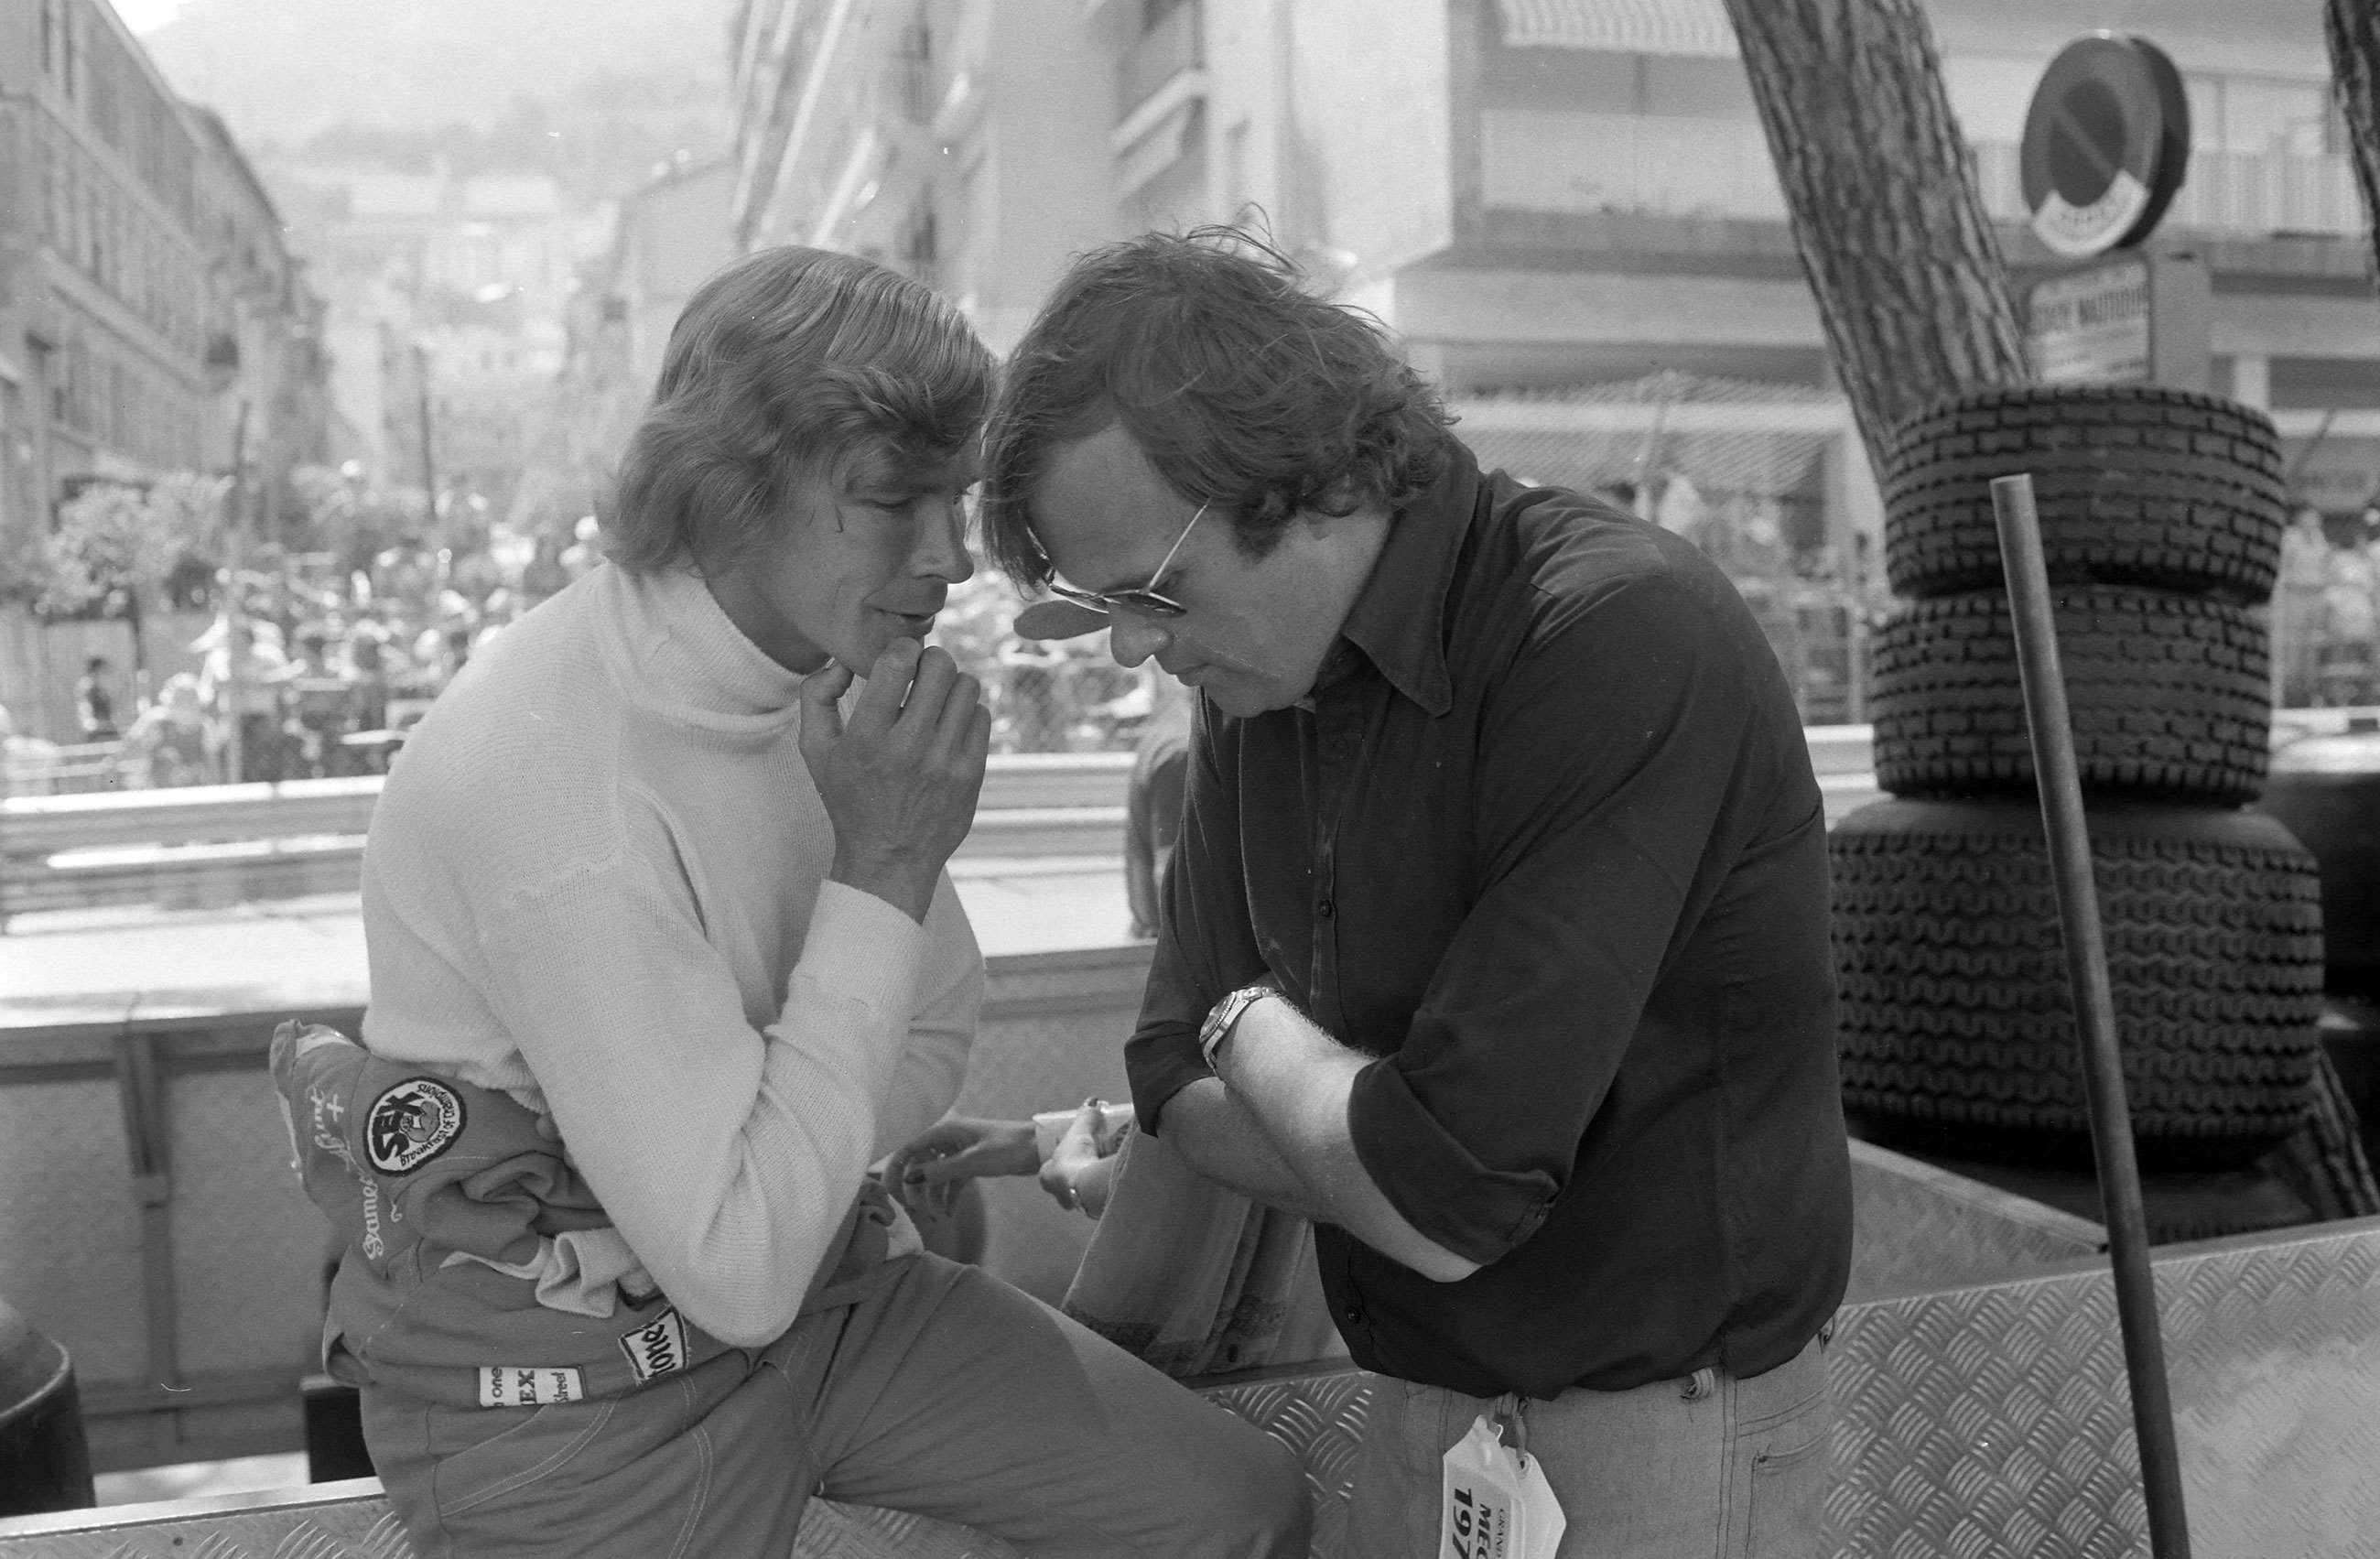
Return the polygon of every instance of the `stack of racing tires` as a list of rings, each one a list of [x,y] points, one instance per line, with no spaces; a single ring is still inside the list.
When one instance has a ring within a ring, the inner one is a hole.
[[[2270,713],[2269,631],[2259,607],[2272,591],[2287,511],[2277,436],[2261,413],[2217,397],[2140,384],[1993,389],[1938,404],[1893,429],[1883,464],[1888,579],[1903,604],[1874,639],[1873,709],[1876,781],[1893,798],[1852,813],[1830,834],[1846,1110],[1862,1136],[1969,1168],[2095,1217],[2088,1102],[1988,481],[2019,471],[2033,476],[2086,811],[2132,1123],[2155,1238],[2191,1237],[2306,1221],[2309,1205],[2257,1163],[2306,1121],[2318,1052],[2324,970],[2320,889],[2314,859],[2277,822],[2251,810],[2266,773]]]

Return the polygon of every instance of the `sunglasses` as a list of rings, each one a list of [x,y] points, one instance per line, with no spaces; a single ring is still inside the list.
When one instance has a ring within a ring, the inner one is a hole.
[[[1110,591],[1092,591],[1075,587],[1052,578],[1046,586],[1053,595],[1103,615],[1111,615],[1118,612],[1149,617],[1172,618],[1184,615],[1187,608],[1158,590],[1182,544],[1207,511],[1208,505],[1202,504],[1165,554],[1148,582],[1143,586]]]

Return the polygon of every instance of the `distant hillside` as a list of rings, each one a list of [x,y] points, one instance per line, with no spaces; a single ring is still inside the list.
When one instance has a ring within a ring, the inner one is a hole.
[[[555,104],[604,79],[714,83],[724,99],[729,0],[186,0],[176,18],[142,40],[178,91],[221,111],[241,140],[251,147],[293,146],[336,124],[417,131],[456,122],[492,127],[524,96]]]

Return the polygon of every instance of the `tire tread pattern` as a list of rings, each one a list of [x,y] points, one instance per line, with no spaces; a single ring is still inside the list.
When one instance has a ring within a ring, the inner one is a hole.
[[[1845,1105],[1857,1113],[2027,1133],[2088,1134],[2089,1120],[2046,843],[2035,819],[2030,831],[2006,815],[1971,826],[1982,807],[2029,812],[2021,803],[1885,802],[1852,815],[1830,834]],[[2270,820],[2228,812],[2229,830],[2094,831],[2094,861],[2135,1133],[2144,1138],[2228,1139],[2253,1149],[2296,1131],[2306,1115],[2318,1049],[2323,976],[2319,885],[2312,858]]]
[[[2221,397],[2149,384],[2006,386],[1954,397],[1917,413],[1888,432],[1879,479],[1885,511],[1887,581],[1899,595],[1920,599],[2003,583],[1989,481],[2023,471],[2033,474],[2046,568],[2052,583],[2143,584],[2253,603],[2270,597],[2289,511],[2280,444],[2269,417]]]
[[[2116,586],[2087,586],[2056,591],[2055,612],[2081,783],[2086,790],[2234,806],[2253,800],[2264,786],[2269,760],[2270,695],[2268,634],[2246,609],[2166,592]],[[2034,767],[2010,605],[1999,591],[1976,591],[1912,603],[1882,625],[1873,647],[1875,764],[1879,787],[1897,796],[2034,793]]]

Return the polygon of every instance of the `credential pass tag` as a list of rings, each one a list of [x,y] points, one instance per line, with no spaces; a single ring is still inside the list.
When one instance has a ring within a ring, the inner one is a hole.
[[[1552,1559],[1567,1524],[1537,1463],[1504,1444],[1500,1429],[1483,1414],[1464,1437],[1442,1457],[1441,1535],[1438,1559]]]

